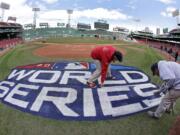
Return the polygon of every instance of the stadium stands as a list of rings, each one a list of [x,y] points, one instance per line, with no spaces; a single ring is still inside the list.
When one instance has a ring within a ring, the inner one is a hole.
[[[20,38],[15,38],[11,39],[6,39],[0,40],[0,50],[2,50],[13,47],[20,43],[22,43],[22,39]]]
[[[23,30],[22,25],[16,23],[12,23],[0,22],[0,50],[2,50],[15,46],[17,44],[22,42],[22,34]]]
[[[151,47],[158,49],[166,53],[167,53],[173,57],[175,57],[175,55],[178,51],[178,53],[179,54],[177,60],[180,61],[180,43],[172,42],[168,42],[158,41],[146,39],[135,39],[140,43],[145,44],[150,46]]]
[[[31,29],[25,30],[23,32],[23,38],[26,40],[32,40],[42,38],[57,37],[66,37],[68,36],[79,37],[81,36],[81,32],[76,30],[72,28],[39,28],[35,29]]]
[[[55,37],[69,37],[67,36],[76,37],[95,37],[109,39],[114,39],[115,36],[117,40],[118,39],[122,40],[126,38],[127,38],[128,35],[123,33],[117,32],[112,32],[100,29],[94,30],[82,30],[71,28],[60,28],[56,27],[58,28],[46,28],[28,29],[23,31],[23,36],[24,40],[32,40],[44,38]]]
[[[172,56],[173,57],[175,57],[178,53],[178,57],[177,60],[180,61],[180,29],[178,28],[176,29],[174,29],[167,34],[154,36],[153,33],[142,32],[140,31],[136,32],[132,32],[130,36],[131,36],[132,39],[136,39],[136,41],[140,42],[138,43],[142,43],[148,45],[148,46],[156,48]]]

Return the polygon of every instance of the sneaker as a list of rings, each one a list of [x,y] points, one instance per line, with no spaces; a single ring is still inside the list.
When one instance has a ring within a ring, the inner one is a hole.
[[[97,85],[93,82],[87,82],[87,85],[91,88],[95,88],[96,86]]]
[[[148,111],[147,113],[149,117],[156,119],[159,119],[159,117],[155,116],[155,113],[151,111]]]

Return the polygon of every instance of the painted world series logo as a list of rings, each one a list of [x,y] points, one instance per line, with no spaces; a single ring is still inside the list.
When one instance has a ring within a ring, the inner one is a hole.
[[[153,94],[158,88],[155,84],[151,83],[150,78],[144,73],[138,69],[134,67],[125,66],[121,65],[111,65],[112,73],[116,78],[116,80],[106,80],[104,87],[100,88],[99,87],[91,89],[86,84],[87,80],[95,69],[95,65],[91,63],[85,62],[59,62],[55,63],[43,63],[21,66],[14,68],[5,80],[0,82],[0,100],[4,103],[24,112],[31,113],[31,114],[59,120],[88,120],[93,121],[111,119],[122,117],[130,115],[147,110],[158,105],[160,103],[161,97]]]

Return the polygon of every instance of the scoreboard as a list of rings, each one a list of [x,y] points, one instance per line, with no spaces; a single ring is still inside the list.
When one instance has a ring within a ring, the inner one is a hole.
[[[42,27],[48,27],[50,25],[47,23],[39,23],[39,26]]]
[[[108,30],[109,28],[109,24],[104,22],[94,22],[94,27],[95,29],[99,29]]]
[[[90,24],[78,23],[77,26],[78,29],[91,29],[91,25]]]

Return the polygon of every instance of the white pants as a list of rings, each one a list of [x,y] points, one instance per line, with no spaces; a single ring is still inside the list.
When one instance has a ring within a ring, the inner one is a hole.
[[[166,110],[169,111],[173,106],[174,108],[175,103],[178,98],[180,98],[180,90],[176,90],[172,89],[169,91],[168,91],[162,99],[158,107],[155,112],[155,116],[157,117],[161,117]]]
[[[88,80],[88,82],[94,82],[95,81],[100,77],[101,73],[101,62],[99,60],[95,60],[93,61],[96,66],[96,70],[95,71]],[[112,76],[111,73],[110,64],[109,64],[107,73],[107,77],[111,77]]]

